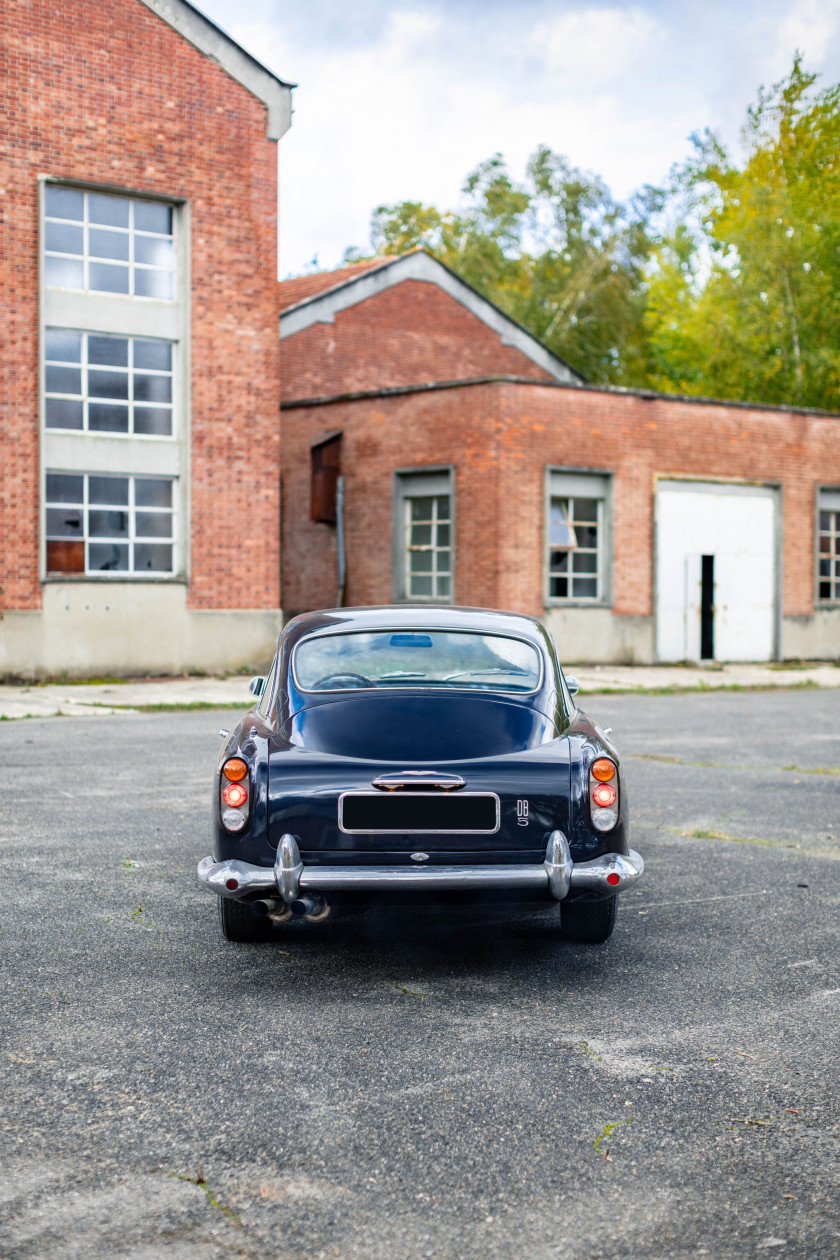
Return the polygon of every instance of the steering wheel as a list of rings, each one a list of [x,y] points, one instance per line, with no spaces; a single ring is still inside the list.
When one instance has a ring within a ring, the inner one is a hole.
[[[337,672],[323,676],[312,685],[312,690],[328,689],[336,684],[354,687],[375,687],[374,681],[356,672]]]

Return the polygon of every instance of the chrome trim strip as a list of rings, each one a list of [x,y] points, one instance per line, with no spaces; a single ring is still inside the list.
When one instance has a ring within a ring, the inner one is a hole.
[[[261,867],[237,860],[218,862],[208,856],[198,863],[197,873],[200,884],[217,894],[239,900],[251,893],[279,890],[286,904],[304,890],[326,891],[378,889],[383,890],[451,890],[481,888],[542,888],[557,900],[562,900],[571,887],[614,895],[639,879],[644,871],[644,859],[633,849],[626,855],[612,853],[581,863],[572,863],[564,833],[555,830],[549,838],[545,863],[539,864],[492,866],[488,865],[421,867],[303,866],[296,838],[290,835],[282,837],[275,868]],[[225,882],[232,877],[238,880],[237,890],[228,890]],[[618,875],[618,882],[612,885],[607,882],[610,875]]]
[[[445,798],[441,793],[441,799],[452,799],[463,800],[471,797],[492,798],[495,802],[495,826],[491,829],[462,828],[458,829],[446,828],[430,829],[408,828],[381,828],[377,829],[363,828],[348,829],[343,824],[343,801],[349,797],[363,797],[380,801],[384,799],[382,791],[352,790],[340,794],[338,801],[338,828],[345,834],[380,835],[386,834],[401,835],[457,835],[461,834],[480,835],[489,835],[497,833],[500,828],[501,808],[498,794],[491,792],[470,792],[458,791],[457,798]],[[430,792],[407,792],[401,791],[397,799],[401,801],[412,799],[429,800]]]
[[[459,775],[442,773],[434,770],[405,770],[400,772],[383,774],[371,781],[374,788],[390,791],[405,789],[416,785],[421,786],[425,789],[440,789],[444,791],[456,790],[464,787],[466,783],[465,779]]]

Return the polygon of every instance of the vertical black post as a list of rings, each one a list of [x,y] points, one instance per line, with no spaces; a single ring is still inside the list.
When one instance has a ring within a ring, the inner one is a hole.
[[[714,659],[714,555],[702,555],[701,560],[701,603],[700,612],[701,618],[700,655],[701,659]]]

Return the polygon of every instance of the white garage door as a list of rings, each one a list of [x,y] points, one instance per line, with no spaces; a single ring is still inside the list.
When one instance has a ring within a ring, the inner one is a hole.
[[[713,483],[659,481],[657,492],[656,517],[657,562],[656,567],[657,651],[660,660],[688,660],[755,661],[771,659],[774,647],[776,571],[776,495],[770,489]]]

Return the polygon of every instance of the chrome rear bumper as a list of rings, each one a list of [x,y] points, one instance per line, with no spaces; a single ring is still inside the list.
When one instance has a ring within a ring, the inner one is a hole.
[[[581,863],[573,863],[564,833],[555,830],[549,838],[544,863],[524,865],[398,866],[304,866],[296,839],[288,833],[282,837],[273,869],[233,859],[217,862],[209,856],[198,863],[197,874],[201,884],[219,895],[240,900],[254,893],[276,893],[289,905],[303,892],[374,890],[379,891],[456,891],[462,889],[544,889],[553,899],[562,900],[573,887],[603,894],[616,894],[640,878],[644,869],[643,858],[632,849],[627,855],[612,853]]]

